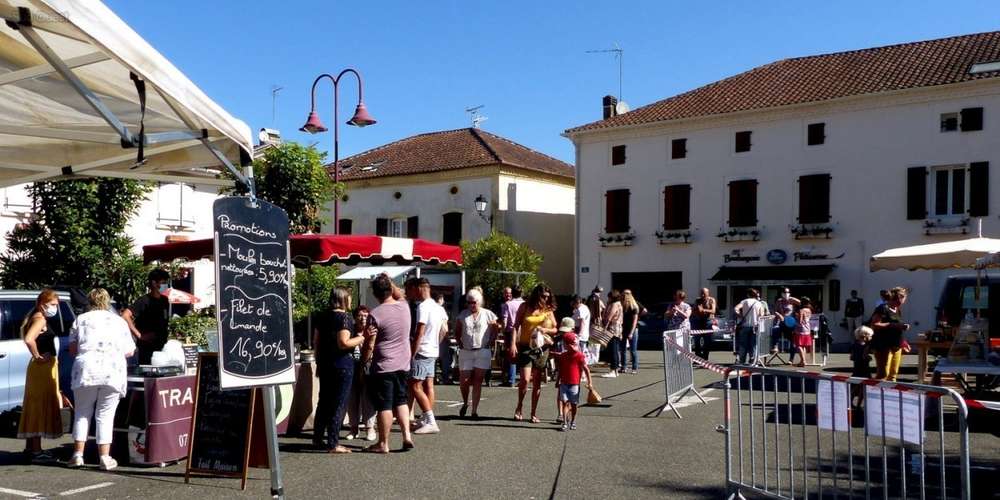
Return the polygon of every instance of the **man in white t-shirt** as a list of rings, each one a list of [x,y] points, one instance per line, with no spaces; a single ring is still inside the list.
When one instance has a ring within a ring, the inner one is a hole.
[[[412,345],[413,358],[409,380],[410,394],[410,406],[415,400],[422,410],[422,417],[418,423],[419,428],[414,431],[415,434],[426,434],[439,432],[433,412],[435,367],[439,351],[440,334],[445,320],[444,310],[431,297],[431,289],[427,278],[420,278],[416,284],[420,301],[417,307],[417,323]]]
[[[574,295],[572,299],[572,304],[573,312],[572,316],[575,322],[575,330],[581,352],[585,354],[588,364],[593,364],[598,357],[600,345],[595,343],[593,346],[588,347],[588,343],[591,323],[591,313],[589,308],[583,299],[578,295]]]
[[[739,364],[754,363],[758,357],[757,349],[757,325],[770,314],[766,302],[760,300],[760,292],[752,288],[747,291],[747,298],[740,302],[734,309],[736,316],[737,355]]]

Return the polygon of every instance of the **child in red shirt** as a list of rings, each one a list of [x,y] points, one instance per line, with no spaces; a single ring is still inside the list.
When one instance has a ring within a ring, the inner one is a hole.
[[[575,420],[579,402],[581,375],[585,373],[587,377],[587,387],[591,388],[591,374],[584,354],[579,351],[576,335],[571,330],[563,333],[562,340],[565,351],[555,354],[559,377],[559,399],[562,403],[561,411],[563,423],[560,431],[576,430]]]

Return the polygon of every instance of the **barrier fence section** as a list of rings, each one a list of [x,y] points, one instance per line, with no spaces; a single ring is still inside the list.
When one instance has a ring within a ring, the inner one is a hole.
[[[962,397],[952,389],[926,385],[891,382],[804,371],[794,371],[748,366],[733,366],[724,377],[725,419],[719,430],[725,434],[725,464],[726,486],[730,499],[742,498],[745,491],[773,498],[900,498],[913,497],[970,499],[968,409]]]
[[[703,404],[708,404],[694,387],[694,369],[692,360],[688,356],[691,345],[691,335],[689,330],[668,330],[663,333],[663,362],[665,402],[658,410],[655,416],[662,414],[667,408],[671,409],[678,418],[682,418],[678,410],[674,405],[690,392],[695,394]]]
[[[768,316],[759,320],[755,326],[754,331],[756,335],[755,344],[755,351],[753,354],[754,366],[766,366],[766,357],[770,356],[771,344],[772,341],[771,332],[775,324],[775,318],[772,316]]]

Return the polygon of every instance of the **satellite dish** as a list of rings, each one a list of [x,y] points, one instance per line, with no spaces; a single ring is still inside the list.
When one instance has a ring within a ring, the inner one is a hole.
[[[621,115],[619,114],[624,114],[630,111],[630,107],[627,103],[623,101],[619,101],[616,105],[616,114]]]

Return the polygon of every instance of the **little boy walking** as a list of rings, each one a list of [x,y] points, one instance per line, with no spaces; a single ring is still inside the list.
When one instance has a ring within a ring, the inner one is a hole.
[[[869,344],[873,335],[873,330],[866,326],[860,326],[854,331],[855,341],[851,348],[850,358],[853,363],[851,377],[872,378],[871,358],[872,360],[871,352]],[[862,385],[853,385],[852,396],[852,407],[859,408],[862,406],[864,398]]]
[[[560,327],[560,331],[563,335],[562,339],[565,350],[555,355],[558,369],[559,383],[559,399],[561,403],[562,425],[560,431],[575,430],[576,425],[575,421],[579,402],[581,375],[586,373],[587,387],[592,387],[592,377],[584,354],[580,351],[576,336],[571,327],[565,332],[564,327]],[[569,322],[563,321],[562,325],[572,324],[572,318]]]

